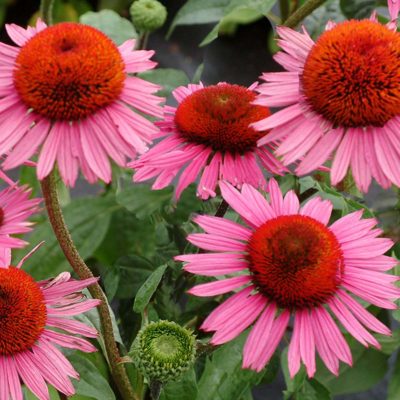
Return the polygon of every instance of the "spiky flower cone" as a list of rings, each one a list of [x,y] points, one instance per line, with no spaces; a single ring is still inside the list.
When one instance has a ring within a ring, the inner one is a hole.
[[[141,329],[136,338],[132,346],[130,354],[137,366],[149,381],[157,381],[164,383],[179,378],[194,362],[196,350],[195,341],[195,337],[192,332],[171,321],[159,321],[150,323]]]

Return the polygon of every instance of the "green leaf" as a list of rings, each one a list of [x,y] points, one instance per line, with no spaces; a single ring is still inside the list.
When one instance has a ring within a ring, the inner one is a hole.
[[[56,389],[53,387],[49,385],[48,388],[49,390],[50,400],[59,400],[60,398]],[[27,400],[37,400],[37,396],[36,396],[31,392],[24,386],[23,389],[24,395],[24,399]]]
[[[225,16],[225,9],[229,4],[231,0],[189,0],[184,5],[177,13],[169,29],[168,36],[172,33],[176,26],[181,25],[202,24],[206,23],[217,22]]]
[[[106,380],[100,373],[95,365],[90,360],[77,353],[69,355],[69,359],[80,375],[80,379],[73,381],[76,390],[76,394],[86,396],[94,399],[111,400],[115,400],[116,398],[109,384]],[[71,396],[70,400],[78,399],[78,396]]]
[[[388,367],[387,362],[389,356],[376,350],[366,348],[353,339],[348,339],[353,357],[353,367],[346,364],[341,364],[338,378],[332,374],[325,368],[321,365],[318,365],[315,378],[330,390],[333,395],[353,393],[364,391],[369,389],[379,382],[385,376]]]
[[[389,383],[387,400],[398,400],[400,397],[400,354],[398,354],[396,360],[393,372]]]
[[[117,292],[120,282],[120,276],[118,268],[114,266],[113,266],[109,268],[108,267],[105,274],[103,278],[103,282],[107,296],[108,300],[111,301],[114,297]]]
[[[126,19],[121,17],[115,12],[111,10],[104,10],[97,12],[88,12],[80,16],[80,22],[94,27],[98,29],[108,36],[118,45],[122,44],[124,42],[129,39],[137,38],[138,36],[132,23]]]
[[[330,400],[331,398],[329,390],[323,385],[315,379],[307,379],[305,368],[302,366],[300,370],[292,380],[290,377],[288,366],[288,348],[285,348],[281,355],[281,364],[287,388],[284,392],[284,400],[294,399],[299,400]]]
[[[340,0],[340,6],[344,15],[350,19],[361,19],[368,18],[376,8],[380,5],[387,5],[386,0],[377,1],[379,0],[351,0],[353,1],[345,0]]]
[[[159,400],[192,400],[196,399],[198,390],[197,388],[196,375],[193,368],[183,374],[179,380],[172,382],[168,383],[162,390]]]
[[[22,185],[28,185],[32,190],[32,197],[35,197],[39,195],[40,191],[40,182],[37,177],[36,174],[36,169],[28,166],[22,165],[19,169],[19,183]]]
[[[73,201],[63,210],[65,219],[75,244],[82,258],[85,259],[90,258],[101,243],[108,229],[112,212],[119,208],[113,197],[101,197],[97,198],[83,198]],[[63,271],[71,269],[61,249],[52,229],[47,219],[45,222],[37,225],[33,233],[28,238],[32,248],[41,241],[45,241],[45,245],[37,252],[30,257],[28,261],[24,264],[24,269],[37,279],[47,279],[58,274]],[[14,253],[15,260],[21,259],[29,250],[25,248]]]
[[[123,206],[129,211],[135,214],[138,219],[143,219],[151,215],[155,212],[160,210],[169,204],[172,198],[172,186],[161,190],[152,190],[150,185],[146,184],[135,184],[127,187],[118,192],[116,198],[117,202]]]
[[[159,85],[163,87],[157,94],[163,97],[168,97],[174,89],[180,86],[186,86],[190,81],[186,73],[182,71],[177,69],[165,68],[159,68],[141,73],[137,75],[146,80]]]
[[[346,19],[342,12],[340,7],[339,0],[333,0],[325,2],[325,4],[319,7],[310,15],[304,20],[304,24],[311,37],[317,37],[324,32],[326,24],[330,21],[340,22]]]
[[[391,336],[383,335],[376,335],[377,340],[378,340],[381,345],[381,351],[386,354],[390,356],[393,353],[398,349],[400,348],[400,328],[396,328],[398,329],[393,330]]]
[[[219,22],[203,40],[200,45],[203,46],[211,42],[216,38],[221,27],[229,26],[232,31],[232,21],[234,24],[252,21],[268,13],[276,2],[275,0],[189,0],[178,12],[173,21],[168,32],[168,36],[172,33],[176,26],[181,25],[199,24]]]
[[[281,353],[281,365],[285,380],[286,385],[286,389],[284,392],[284,399],[290,399],[293,395],[298,393],[303,386],[306,380],[306,370],[302,367],[292,380],[290,377],[288,366],[288,348],[284,348],[286,349]]]
[[[263,377],[263,373],[257,373],[253,371],[242,369],[242,353],[244,344],[247,334],[244,333],[234,340],[220,347],[214,351],[211,357],[206,360],[204,371],[198,383],[198,395],[196,400],[226,400],[239,399],[247,394],[248,389],[259,383]]]
[[[329,390],[321,384],[321,383],[314,379],[311,379],[306,381],[300,392],[296,396],[296,400],[331,400],[331,396]]]
[[[111,265],[115,264],[117,260],[123,256],[135,254],[143,257],[150,258],[154,255],[156,243],[156,234],[153,222],[148,219],[140,220],[132,213],[121,207],[121,209],[113,213],[106,236],[96,251],[95,255],[98,260],[105,265]]]
[[[148,304],[151,298],[155,292],[169,264],[164,264],[156,269],[148,278],[139,290],[135,298],[134,307],[133,305],[133,310],[138,313],[142,313]]]
[[[115,295],[116,298],[121,299],[131,299],[135,297],[139,289],[155,269],[152,263],[145,258],[135,255],[120,257],[112,268],[118,270],[119,282]]]
[[[197,68],[194,74],[192,79],[192,83],[198,84],[201,80],[202,75],[204,70],[204,63],[201,63]]]
[[[208,45],[210,43],[215,40],[218,36],[220,25],[221,24],[218,24],[213,27],[213,28],[202,41],[199,45],[201,47]]]

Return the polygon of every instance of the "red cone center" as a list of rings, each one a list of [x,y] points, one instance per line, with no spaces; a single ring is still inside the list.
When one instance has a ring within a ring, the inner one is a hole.
[[[216,151],[242,154],[255,148],[258,139],[265,136],[266,132],[258,132],[248,126],[251,124],[270,115],[269,108],[251,104],[255,99],[255,93],[242,86],[229,84],[220,84],[201,89],[188,96],[179,104],[175,116],[175,123],[181,136],[189,142],[209,146]]]
[[[361,127],[372,126],[381,127],[393,117],[400,115],[400,34],[389,29],[379,23],[368,20],[355,21],[351,20],[339,24],[332,29],[322,34],[311,50],[306,61],[301,81],[304,94],[312,109],[317,113],[323,116],[337,127]]]
[[[313,307],[323,303],[334,294],[340,282],[340,278],[343,267],[343,256],[338,242],[334,234],[324,225],[311,217],[299,215],[291,215],[289,216],[281,216],[268,221],[257,229],[250,239],[248,246],[248,257],[253,280],[260,292],[283,308],[298,309]]]
[[[44,297],[40,288],[30,275],[17,268],[11,267],[9,268],[0,268],[0,355],[5,356],[10,356],[30,349],[39,338],[45,327],[47,314]]]
[[[124,70],[124,63],[117,47],[108,37],[98,30],[89,26],[75,23],[61,23],[45,29],[34,36],[22,47],[16,60],[16,68],[14,72],[14,82],[16,89],[25,105],[39,114],[51,120],[79,120],[87,117],[116,100],[122,91],[125,77]]]

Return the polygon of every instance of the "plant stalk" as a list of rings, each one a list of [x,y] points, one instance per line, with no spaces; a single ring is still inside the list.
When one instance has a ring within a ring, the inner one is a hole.
[[[288,17],[290,13],[290,7],[289,0],[280,0],[279,3],[280,7],[280,11],[281,19],[282,23],[284,23]]]
[[[222,199],[222,200],[215,214],[216,217],[223,217],[227,211],[229,207],[229,204],[224,200],[226,199]]]
[[[40,13],[42,18],[45,23],[49,26],[53,24],[53,9],[55,0],[41,0],[40,5]]]
[[[41,181],[42,190],[49,219],[56,237],[64,254],[74,271],[81,280],[94,277],[92,273],[81,257],[73,241],[64,219],[58,196],[57,190],[56,177],[54,171]],[[114,381],[124,400],[139,400],[131,385],[124,365],[120,363],[121,358],[114,334],[111,316],[108,305],[107,299],[100,285],[97,283],[87,287],[93,298],[101,300],[101,303],[98,308],[103,336],[111,373],[113,377]]]
[[[283,25],[290,28],[294,28],[304,19],[309,15],[316,9],[324,3],[327,1],[325,0],[309,0],[299,8],[291,15],[289,17],[284,23]]]

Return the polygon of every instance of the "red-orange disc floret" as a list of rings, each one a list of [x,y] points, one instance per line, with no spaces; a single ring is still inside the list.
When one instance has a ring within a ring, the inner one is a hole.
[[[255,231],[249,241],[248,248],[248,258],[253,281],[261,293],[265,295],[269,300],[274,301],[281,307],[291,309],[300,309],[314,307],[324,303],[328,298],[334,294],[340,282],[340,278],[343,271],[343,256],[338,242],[334,234],[324,225],[311,217],[299,215],[292,215],[288,216],[280,216],[265,223]]]
[[[303,92],[312,109],[323,116],[337,127],[361,127],[372,126],[381,127],[393,117],[400,115],[400,34],[389,29],[383,25],[369,20],[356,21],[352,20],[341,23],[330,30],[323,33],[311,50],[306,61],[301,79]]]
[[[242,154],[256,147],[257,140],[264,136],[267,132],[257,132],[248,125],[270,115],[269,108],[251,104],[255,99],[255,93],[242,86],[229,84],[220,84],[201,89],[193,93],[184,99],[178,107],[175,116],[175,122],[181,136],[189,142],[206,145],[217,151]]]
[[[79,120],[87,117],[116,100],[122,91],[125,77],[123,61],[118,49],[108,37],[96,29],[85,25],[74,23],[61,23],[45,29],[34,36],[22,47],[16,60],[16,67],[14,73],[14,84],[23,102],[37,113],[51,120]]]
[[[30,349],[39,338],[45,326],[47,315],[44,297],[38,285],[31,276],[22,270],[12,267],[8,268],[0,268],[0,355],[5,356],[10,356]]]

